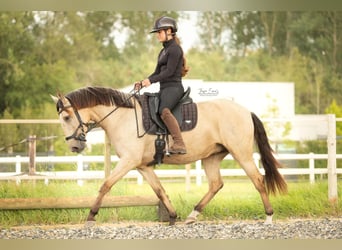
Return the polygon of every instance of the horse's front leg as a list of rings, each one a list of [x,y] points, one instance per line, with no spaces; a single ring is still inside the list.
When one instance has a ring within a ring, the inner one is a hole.
[[[117,164],[117,165],[111,174],[104,182],[101,187],[99,191],[99,193],[93,205],[92,206],[88,216],[86,226],[93,226],[95,221],[95,216],[97,215],[102,203],[102,201],[104,197],[111,189],[114,184],[124,176],[134,167],[131,166],[135,166],[134,163],[128,161],[122,160],[120,160]]]
[[[152,188],[157,196],[164,205],[166,208],[169,214],[170,222],[169,220],[169,225],[174,225],[176,221],[177,217],[177,216],[176,212],[169,199],[159,179],[155,173],[152,167],[143,166],[143,167],[138,168],[138,170],[149,184]]]

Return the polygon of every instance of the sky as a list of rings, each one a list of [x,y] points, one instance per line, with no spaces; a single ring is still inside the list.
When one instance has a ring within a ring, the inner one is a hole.
[[[199,12],[193,11],[185,11],[184,13],[188,14],[189,16],[189,20],[185,19],[180,19],[178,23],[178,30],[177,34],[181,41],[181,43],[182,47],[185,52],[197,43],[198,43],[199,39],[198,28],[196,23],[197,17],[197,13]]]

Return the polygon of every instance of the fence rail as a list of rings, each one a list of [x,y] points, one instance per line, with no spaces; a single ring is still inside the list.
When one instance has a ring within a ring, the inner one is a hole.
[[[81,186],[83,180],[89,180],[104,179],[105,175],[104,171],[97,171],[83,170],[86,163],[104,163],[106,157],[102,156],[85,156],[80,154],[73,156],[36,156],[36,163],[71,163],[77,165],[77,171],[52,171],[36,172],[35,175],[26,175],[22,173],[22,163],[29,163],[29,157],[15,156],[17,157],[0,157],[0,164],[15,164],[15,172],[6,172],[0,173],[0,180],[11,180],[19,183],[23,180],[44,180],[47,185],[50,180],[77,180]],[[328,160],[328,154],[318,154],[310,153],[308,154],[283,154],[275,155],[276,158],[280,160],[308,160],[308,168],[285,168],[279,169],[280,173],[284,175],[309,175],[310,183],[314,183],[316,174],[328,174],[328,168],[315,168],[315,160]],[[205,175],[204,171],[202,167],[201,161],[196,161],[194,169],[189,168],[189,166],[183,169],[156,169],[155,171],[158,177],[163,178],[184,178],[188,179],[195,176],[197,186],[203,183],[202,179]],[[221,176],[244,176],[246,175],[243,169],[221,169]],[[138,184],[143,184],[143,177],[135,170],[131,170],[124,178],[133,178],[137,179]],[[260,155],[256,152],[254,155],[254,159],[262,174],[264,174],[264,169],[260,167]],[[116,162],[120,159],[114,155],[111,158],[111,162]],[[342,168],[336,168],[336,174],[342,174]],[[342,154],[337,154],[335,159],[342,159]],[[230,155],[225,158],[225,160],[234,160]]]
[[[76,208],[87,208],[91,206],[95,199],[95,197],[72,197],[67,198],[62,198],[0,198],[0,210],[10,210],[41,209]],[[116,207],[139,206],[155,206],[159,205],[159,199],[155,196],[105,196],[103,201],[100,207]]]

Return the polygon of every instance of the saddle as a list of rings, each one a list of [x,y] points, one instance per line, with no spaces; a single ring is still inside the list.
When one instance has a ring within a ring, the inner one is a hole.
[[[165,138],[168,142],[168,130],[158,113],[159,103],[159,93],[145,93],[139,97],[139,101],[141,105],[142,109],[142,114],[143,126],[146,133],[152,135],[156,135],[157,137],[155,141],[155,152],[154,159],[148,165],[149,167],[156,164],[161,165],[165,152],[165,147],[166,145]],[[188,88],[184,93],[182,97],[174,109],[171,110],[177,121],[182,132],[192,130],[196,126],[197,122],[197,105],[193,101],[190,95],[191,88]]]
[[[160,117],[158,113],[159,103],[159,93],[145,93],[141,97],[142,117],[144,129],[148,134],[153,135],[163,135],[168,133],[167,129],[165,125]],[[190,95],[191,88],[189,88],[184,92],[183,96],[175,107],[175,108],[171,110],[172,113],[175,117],[179,125],[181,131],[187,131],[191,130],[196,126],[197,122],[197,105],[193,101]]]

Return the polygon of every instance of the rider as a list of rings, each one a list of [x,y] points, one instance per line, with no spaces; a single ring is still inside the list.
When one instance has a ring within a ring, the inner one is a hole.
[[[165,124],[172,137],[174,142],[169,151],[172,154],[186,154],[186,148],[182,138],[180,128],[176,119],[171,111],[176,105],[184,93],[184,88],[182,84],[182,77],[185,76],[188,71],[182,49],[180,45],[178,37],[176,36],[177,28],[176,21],[170,17],[164,16],[157,19],[151,32],[149,33],[156,33],[157,39],[162,43],[163,47],[159,54],[157,64],[154,72],[150,76],[138,83],[140,87],[147,87],[156,82],[160,82],[160,90],[159,94],[160,98],[160,103],[158,113]]]

